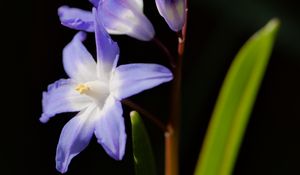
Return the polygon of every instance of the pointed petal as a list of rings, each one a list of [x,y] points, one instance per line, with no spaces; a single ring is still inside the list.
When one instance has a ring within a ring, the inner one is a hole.
[[[104,28],[102,22],[98,19],[100,18],[97,13],[98,13],[95,8],[93,8],[93,12],[95,24],[95,33],[97,52],[97,61],[98,75],[101,76],[104,74],[110,73],[116,66],[119,56],[119,48],[117,43],[113,41],[109,35]]]
[[[124,119],[122,116],[123,112],[122,107],[120,102],[115,100],[113,97],[108,97],[108,98],[104,106],[100,117],[96,123],[95,126],[95,134],[98,140],[98,143],[102,145],[105,150],[110,156],[116,160],[121,160],[123,157],[125,152],[126,140],[126,135],[124,123]]]
[[[57,147],[56,158],[56,169],[62,173],[65,173],[72,158],[78,154],[84,149],[85,149],[89,142],[93,134],[94,128],[93,117],[97,114],[95,105],[90,105],[87,109],[83,111],[78,114],[67,123],[64,127],[61,133]]]
[[[170,70],[163,66],[156,64],[129,64],[125,65],[122,65],[116,68],[111,81],[110,87],[110,91],[116,98],[120,100],[136,94],[140,92],[154,87],[162,83],[167,82],[173,79],[173,76]]]
[[[86,31],[89,32],[93,32],[94,30],[94,19],[92,13],[89,11],[82,10],[77,8],[71,8],[67,6],[62,6],[58,8],[58,13],[61,23],[65,26],[73,29]]]
[[[76,83],[69,79],[61,79],[48,86],[48,88],[47,92],[43,92],[42,104],[43,108],[43,113],[40,119],[40,121],[44,123],[48,121],[50,118],[59,113],[68,112],[74,112],[79,111],[85,108],[92,102],[91,99],[86,96],[81,95],[77,92],[75,91]]]
[[[72,41],[64,48],[63,53],[63,62],[64,68],[67,74],[73,79],[79,82],[83,82],[95,80],[97,79],[96,72],[96,64],[93,58],[82,43],[85,39],[87,35],[83,32],[78,32],[74,37]]]
[[[110,0],[108,1],[100,0],[98,7],[99,13],[101,17],[101,21],[103,21],[104,28],[111,34],[125,34],[140,40],[147,41],[151,40],[154,36],[155,32],[153,27],[151,23],[148,19],[143,13],[142,8],[143,10],[143,4],[141,0],[122,0],[124,1],[116,0]],[[119,13],[114,13],[117,11]]]
[[[184,24],[185,20],[185,5],[184,0],[156,0],[156,5],[160,14],[165,20],[169,26],[173,31],[177,32],[181,30]]]

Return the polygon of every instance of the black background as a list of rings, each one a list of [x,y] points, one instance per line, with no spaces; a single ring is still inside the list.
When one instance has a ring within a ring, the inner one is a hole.
[[[300,174],[298,166],[300,154],[300,125],[299,113],[300,101],[299,85],[300,65],[300,18],[299,5],[291,0],[241,0],[205,0],[197,1],[191,1],[186,52],[184,60],[183,81],[183,106],[180,168],[182,174],[193,174],[194,167],[197,160],[204,134],[216,99],[224,77],[233,58],[243,43],[256,31],[274,17],[281,18],[282,26],[264,79],[258,96],[242,146],[234,172],[235,175],[272,174]],[[5,102],[9,108],[3,108],[3,118],[10,120],[3,120],[1,130],[4,148],[1,154],[1,163],[3,174],[39,174],[48,175],[59,174],[55,169],[55,151],[60,132],[65,123],[75,114],[62,114],[52,119],[46,124],[41,124],[38,120],[41,113],[41,93],[46,89],[47,85],[60,78],[66,78],[61,61],[61,52],[63,48],[71,39],[76,32],[60,25],[56,12],[59,5],[68,5],[88,9],[92,8],[87,0],[59,0],[37,1],[38,0],[16,5],[21,11],[9,7],[10,13],[3,17],[15,12],[16,18],[9,18],[4,28],[11,32],[9,40],[5,42],[6,46],[10,46],[8,64],[3,64],[3,69],[10,69],[2,74],[3,87],[2,94],[9,97]],[[88,147],[73,160],[69,167],[68,174],[134,174],[132,162],[131,138],[128,137],[126,153],[123,161],[117,162],[111,159],[93,139]],[[121,51],[121,59],[119,64],[139,62],[153,62],[169,66],[163,55],[153,42],[143,42],[124,36],[113,36],[114,40],[118,41]],[[167,120],[169,85],[165,84],[161,86],[145,92],[130,98],[151,111],[163,121]],[[158,37],[176,53],[176,35],[170,31],[156,10],[154,0],[145,0],[144,12],[153,23]],[[161,132],[147,120],[145,120],[152,141],[159,170],[159,174],[163,174],[163,137]],[[93,55],[95,54],[93,34],[89,34],[85,44]],[[130,129],[129,117],[125,115],[128,136]],[[124,113],[128,114],[130,110],[124,106]]]

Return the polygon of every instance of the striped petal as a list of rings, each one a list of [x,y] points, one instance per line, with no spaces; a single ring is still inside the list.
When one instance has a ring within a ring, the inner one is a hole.
[[[71,8],[67,6],[62,6],[58,8],[58,14],[62,25],[73,29],[86,31],[89,32],[93,32],[94,30],[94,19],[92,13],[89,11],[82,10],[77,8]]]
[[[83,82],[92,81],[97,79],[96,68],[96,63],[92,56],[81,42],[85,40],[86,36],[87,35],[83,32],[78,32],[74,37],[72,41],[64,48],[63,53],[63,62],[64,68],[67,74],[73,79],[79,82]]]
[[[95,23],[95,35],[97,51],[97,70],[99,79],[104,78],[103,76],[109,75],[116,66],[119,56],[119,48],[117,43],[113,41],[109,35],[104,28],[103,24],[100,20],[101,16],[96,10],[97,9],[93,8],[94,19]],[[106,77],[108,79],[109,77],[110,76]]]
[[[85,110],[81,112],[69,121],[64,127],[61,133],[57,147],[56,156],[56,167],[59,172],[64,173],[68,170],[68,166],[72,159],[74,157],[78,154],[84,149],[85,149],[88,144],[89,143],[94,131],[94,124],[93,120],[97,115],[97,108],[93,105],[91,105]]]
[[[105,28],[110,34],[125,34],[140,40],[147,41],[151,40],[154,36],[155,32],[153,27],[151,23],[148,19],[143,13],[142,9],[143,5],[142,1],[138,0],[121,0],[123,1],[117,0],[100,0],[98,7],[99,12]]]
[[[170,70],[163,66],[156,64],[128,64],[126,65],[122,65],[116,68],[111,81],[110,87],[110,91],[114,96],[116,98],[120,100],[136,94],[143,91],[157,86],[162,83],[167,82],[173,79],[173,76]]]
[[[107,153],[109,155],[116,160],[121,160],[123,157],[125,152],[126,140],[126,136],[124,120],[123,115],[122,117],[123,112],[122,107],[120,102],[116,100],[111,96],[106,100],[106,102],[101,113],[101,114],[100,118],[96,121],[95,126],[95,134],[98,140],[98,143],[102,145],[104,149]]]
[[[185,5],[184,0],[155,0],[156,4],[157,7],[160,14],[165,20],[169,26],[173,31],[177,32],[181,30],[185,22],[185,15],[184,13],[185,9]]]
[[[86,108],[86,107],[92,103],[92,101],[89,97],[81,95],[76,91],[75,92],[76,83],[70,79],[61,79],[48,86],[47,92],[43,92],[42,107],[43,105],[43,113],[40,119],[40,121],[44,123],[48,121],[49,119],[57,114],[65,112],[76,112]]]

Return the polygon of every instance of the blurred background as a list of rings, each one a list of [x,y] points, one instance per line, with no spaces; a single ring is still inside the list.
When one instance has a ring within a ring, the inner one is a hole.
[[[276,17],[281,20],[282,24],[267,71],[258,95],[250,121],[233,174],[238,175],[265,175],[300,174],[299,165],[300,149],[300,111],[300,86],[299,82],[300,68],[300,15],[298,1],[286,0],[226,0],[190,0],[187,41],[183,72],[183,103],[180,168],[181,174],[186,175],[192,174],[198,157],[204,135],[219,91],[227,71],[235,55],[246,40],[272,18]],[[28,98],[21,99],[26,114],[16,116],[22,118],[15,127],[22,128],[20,132],[14,128],[12,133],[18,137],[7,140],[13,156],[6,160],[11,174],[36,174],[49,175],[59,174],[55,168],[55,156],[56,146],[61,130],[65,124],[75,113],[57,115],[46,124],[40,124],[39,119],[41,112],[41,96],[47,85],[61,78],[66,78],[62,63],[62,49],[72,38],[76,32],[61,25],[57,15],[57,8],[63,4],[88,10],[93,6],[86,0],[59,0],[43,1],[33,0],[30,9],[30,15],[31,27],[25,25],[21,27],[30,28],[30,53],[28,70],[30,77],[26,79],[30,86],[26,86]],[[125,157],[123,161],[118,162],[111,159],[97,143],[94,137],[88,147],[73,160],[69,167],[68,174],[80,175],[113,174],[134,174],[129,116],[130,108],[124,107],[124,113],[128,137]],[[120,64],[140,62],[168,65],[163,53],[153,42],[143,42],[124,36],[113,36],[114,40],[118,42],[121,50]],[[169,84],[165,84],[130,98],[133,101],[143,106],[165,122],[168,114]],[[176,54],[176,34],[170,31],[164,20],[160,17],[156,9],[154,0],[144,0],[144,12],[153,24],[158,38],[164,43]],[[162,175],[164,159],[163,133],[145,118],[145,123],[149,132],[155,154],[159,174]],[[95,56],[94,34],[89,34],[85,44],[91,53]]]

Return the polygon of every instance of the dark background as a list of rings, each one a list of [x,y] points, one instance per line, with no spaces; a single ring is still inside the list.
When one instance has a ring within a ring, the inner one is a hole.
[[[288,0],[245,0],[241,1],[235,0],[195,0],[190,3],[186,54],[184,59],[182,132],[181,143],[181,157],[180,162],[181,174],[193,174],[194,167],[197,160],[201,145],[212,110],[224,77],[233,58],[244,42],[270,19],[276,16],[282,20],[282,26],[272,56],[255,105],[234,172],[237,175],[265,175],[300,174],[299,168],[300,146],[299,136],[300,132],[300,91],[299,77],[300,73],[300,17],[299,6],[296,1]],[[66,5],[88,9],[92,8],[87,0],[56,0],[42,1],[34,0],[29,3],[16,5],[20,8],[17,19],[9,20],[15,27],[11,27],[13,40],[5,43],[14,48],[10,52],[16,75],[8,80],[16,84],[11,88],[4,87],[7,91],[2,91],[4,95],[13,94],[7,103],[11,107],[3,110],[8,112],[9,123],[3,123],[2,128],[4,148],[1,155],[4,174],[37,174],[48,175],[59,174],[55,169],[55,154],[56,146],[62,127],[75,113],[58,115],[46,124],[39,123],[38,119],[41,113],[41,92],[47,89],[47,85],[60,78],[66,78],[62,64],[61,52],[63,48],[72,38],[76,32],[60,25],[56,12],[57,8],[61,5]],[[97,143],[95,139],[91,141],[90,145],[72,161],[67,174],[134,174],[132,162],[131,138],[128,137],[126,154],[123,161],[117,162],[111,159]],[[121,51],[121,59],[119,64],[139,62],[153,62],[169,66],[163,55],[153,42],[143,42],[124,36],[113,36],[114,40],[118,41]],[[165,84],[130,98],[151,111],[165,122],[168,111],[168,103],[169,85]],[[158,14],[153,0],[145,0],[145,13],[153,23],[158,37],[175,52],[176,42],[176,35],[170,31],[164,21]],[[151,137],[160,174],[163,174],[163,137],[161,132],[147,120],[144,120]],[[89,34],[85,44],[93,55],[95,54],[93,34]],[[129,117],[125,115],[128,136],[130,129]],[[124,106],[124,113],[128,114],[130,110]]]

